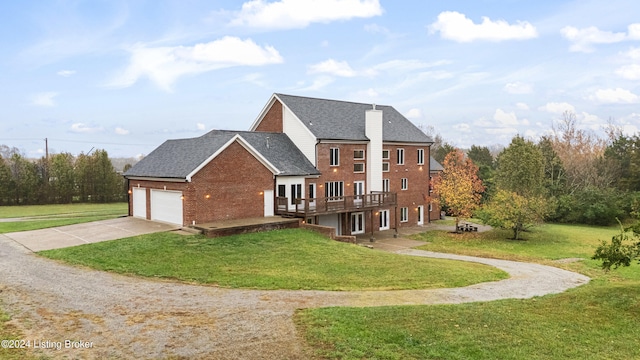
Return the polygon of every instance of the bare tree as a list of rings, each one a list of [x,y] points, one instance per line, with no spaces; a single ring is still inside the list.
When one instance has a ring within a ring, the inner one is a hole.
[[[566,111],[558,123],[554,123],[552,128],[553,132],[551,138],[553,145],[553,149],[561,160],[566,172],[566,183],[568,192],[571,193],[579,189],[583,189],[590,186],[597,187],[609,187],[614,181],[614,175],[603,166],[604,162],[604,152],[607,146],[607,141],[584,129],[579,129],[577,119],[575,113]]]

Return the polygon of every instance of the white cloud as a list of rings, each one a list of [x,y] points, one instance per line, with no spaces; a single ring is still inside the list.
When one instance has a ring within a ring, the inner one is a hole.
[[[561,35],[571,42],[570,51],[575,52],[593,52],[594,50],[593,44],[607,44],[616,43],[628,40],[636,40],[640,39],[640,23],[628,25],[628,33],[622,32],[615,33],[610,31],[603,31],[594,26],[581,29],[571,26],[567,26],[561,29]]]
[[[590,96],[589,99],[592,100],[607,104],[625,104],[636,103],[640,102],[640,97],[628,90],[620,88],[614,89],[600,89],[596,91],[594,95]]]
[[[521,40],[535,38],[538,36],[536,28],[528,22],[517,21],[514,25],[502,20],[493,21],[487,17],[482,17],[482,24],[476,24],[465,15],[454,11],[447,11],[439,14],[437,21],[430,25],[429,29],[431,33],[440,32],[440,37],[459,42],[471,42],[476,40],[495,41],[495,42],[507,40]]]
[[[366,31],[373,34],[378,34],[389,35],[391,32],[385,27],[381,26],[377,24],[369,24],[364,26],[365,31]]]
[[[405,117],[409,118],[410,119],[420,118],[422,117],[422,113],[420,109],[416,108],[412,108],[405,113]]]
[[[131,55],[130,63],[125,70],[106,85],[112,87],[128,87],[133,85],[142,77],[146,76],[163,90],[170,91],[173,83],[180,77],[186,75],[191,75],[234,66],[259,66],[284,62],[277,50],[270,46],[261,47],[249,39],[243,40],[239,38],[227,36],[221,39],[206,43],[202,43],[191,46],[163,47],[149,47],[139,44],[130,49]]]
[[[350,98],[355,99],[360,102],[373,102],[372,100],[378,99],[380,97],[380,93],[374,89],[372,88],[367,88],[369,89],[358,91],[356,92],[351,95]]]
[[[521,110],[528,110],[530,109],[528,105],[527,104],[522,102],[518,102],[517,104],[516,102],[516,107]]]
[[[56,105],[54,99],[58,94],[57,92],[42,92],[44,93],[39,93],[32,96],[31,99],[31,104],[35,106],[42,106],[49,107],[54,106]]]
[[[485,129],[485,132],[489,134],[496,135],[509,135],[514,134],[514,135],[518,133],[517,129],[513,127],[504,127],[500,128],[499,127],[495,128],[489,128]]]
[[[311,85],[304,87],[299,89],[299,91],[314,91],[319,90],[330,84],[334,82],[334,78],[333,78],[329,76],[319,76],[317,77],[316,77]]]
[[[309,73],[324,73],[337,76],[344,77],[352,77],[356,75],[356,73],[349,65],[346,61],[337,61],[333,59],[329,59],[320,63],[309,66]]]
[[[97,127],[91,127],[83,123],[75,123],[71,125],[70,130],[71,132],[80,133],[94,133],[103,131],[104,129],[101,127],[95,126]]]
[[[625,79],[630,80],[640,80],[640,48],[632,48],[628,51],[624,52],[620,54],[624,62],[631,62],[627,64],[622,66],[615,71],[617,75]]]
[[[130,131],[120,127],[116,127],[115,129],[115,133],[118,135],[128,135]],[[76,125],[75,123],[74,125]],[[72,127],[73,129],[73,126]]]
[[[77,72],[74,70],[61,70],[57,72],[57,75],[65,77],[69,77],[75,74]]]
[[[590,114],[586,112],[582,112],[578,117],[581,122],[587,125],[592,125],[596,124],[600,125],[602,122],[598,116],[593,114]]]
[[[205,130],[206,128],[205,124],[201,123],[197,123],[196,126],[198,130]]]
[[[628,64],[630,65],[625,65],[619,68],[615,71],[617,75],[618,75],[625,79],[630,80],[640,80],[640,64]]]
[[[469,124],[465,123],[459,123],[461,124],[457,124],[453,125],[453,128],[458,131],[461,132],[469,133],[471,130],[471,128]]]
[[[377,64],[366,70],[363,72],[369,75],[375,75],[381,71],[411,71],[420,69],[436,67],[449,64],[451,63],[451,61],[445,60],[440,60],[432,62],[425,62],[418,60],[414,59],[404,60],[396,59]]]
[[[500,125],[517,125],[518,121],[517,117],[514,112],[507,113],[501,109],[497,109],[495,113],[494,114],[493,118],[499,126]]]
[[[550,102],[540,107],[537,110],[544,111],[554,114],[561,114],[565,112],[565,111],[574,112],[575,114],[575,107],[572,105],[565,102],[560,103],[556,102]]]
[[[348,20],[354,18],[368,18],[381,15],[383,11],[378,0],[325,0],[321,1],[309,0],[282,0],[274,2],[267,2],[263,0],[253,0],[243,3],[242,8],[235,18],[231,22],[232,26],[244,26],[258,28],[279,29],[303,28],[313,23],[327,23],[340,20]]]
[[[529,94],[532,92],[532,88],[531,84],[524,83],[520,82],[516,82],[512,83],[508,83],[504,86],[504,90],[509,93],[512,94]]]

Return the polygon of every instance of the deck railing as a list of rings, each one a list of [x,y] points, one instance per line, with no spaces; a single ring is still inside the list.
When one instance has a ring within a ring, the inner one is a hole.
[[[307,199],[295,198],[292,203],[288,197],[276,197],[276,214],[280,215],[311,216],[334,213],[349,212],[389,206],[393,206],[397,204],[397,194],[389,192],[373,192],[369,194],[346,196],[315,198]]]

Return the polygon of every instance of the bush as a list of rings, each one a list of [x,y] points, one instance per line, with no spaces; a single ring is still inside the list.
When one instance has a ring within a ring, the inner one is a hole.
[[[572,195],[563,195],[558,198],[555,214],[552,220],[560,222],[607,226],[616,223],[616,219],[627,217],[630,206],[628,198],[614,189],[603,189],[592,187],[577,191]]]

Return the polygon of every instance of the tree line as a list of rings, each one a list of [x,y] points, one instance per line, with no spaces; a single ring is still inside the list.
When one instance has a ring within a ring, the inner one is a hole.
[[[77,156],[67,153],[58,153],[35,160],[26,158],[17,148],[10,148],[5,145],[0,145],[0,205],[62,204],[76,202],[95,202],[100,203],[126,201],[126,186],[124,178],[116,172],[106,150],[99,149],[87,154],[82,153]]]
[[[589,131],[580,129],[575,114],[566,111],[560,121],[555,123],[551,133],[535,142],[516,135],[509,145],[496,154],[494,149],[475,145],[466,151],[466,156],[472,162],[485,190],[473,209],[475,216],[492,225],[513,229],[516,240],[532,224],[544,221],[598,225],[609,225],[628,218],[638,219],[640,215],[640,135],[624,135],[620,129],[610,126],[605,137],[599,137]],[[451,162],[448,158],[460,151],[436,135],[436,146],[431,150],[434,158],[445,165]],[[446,201],[441,205],[447,206]]]

